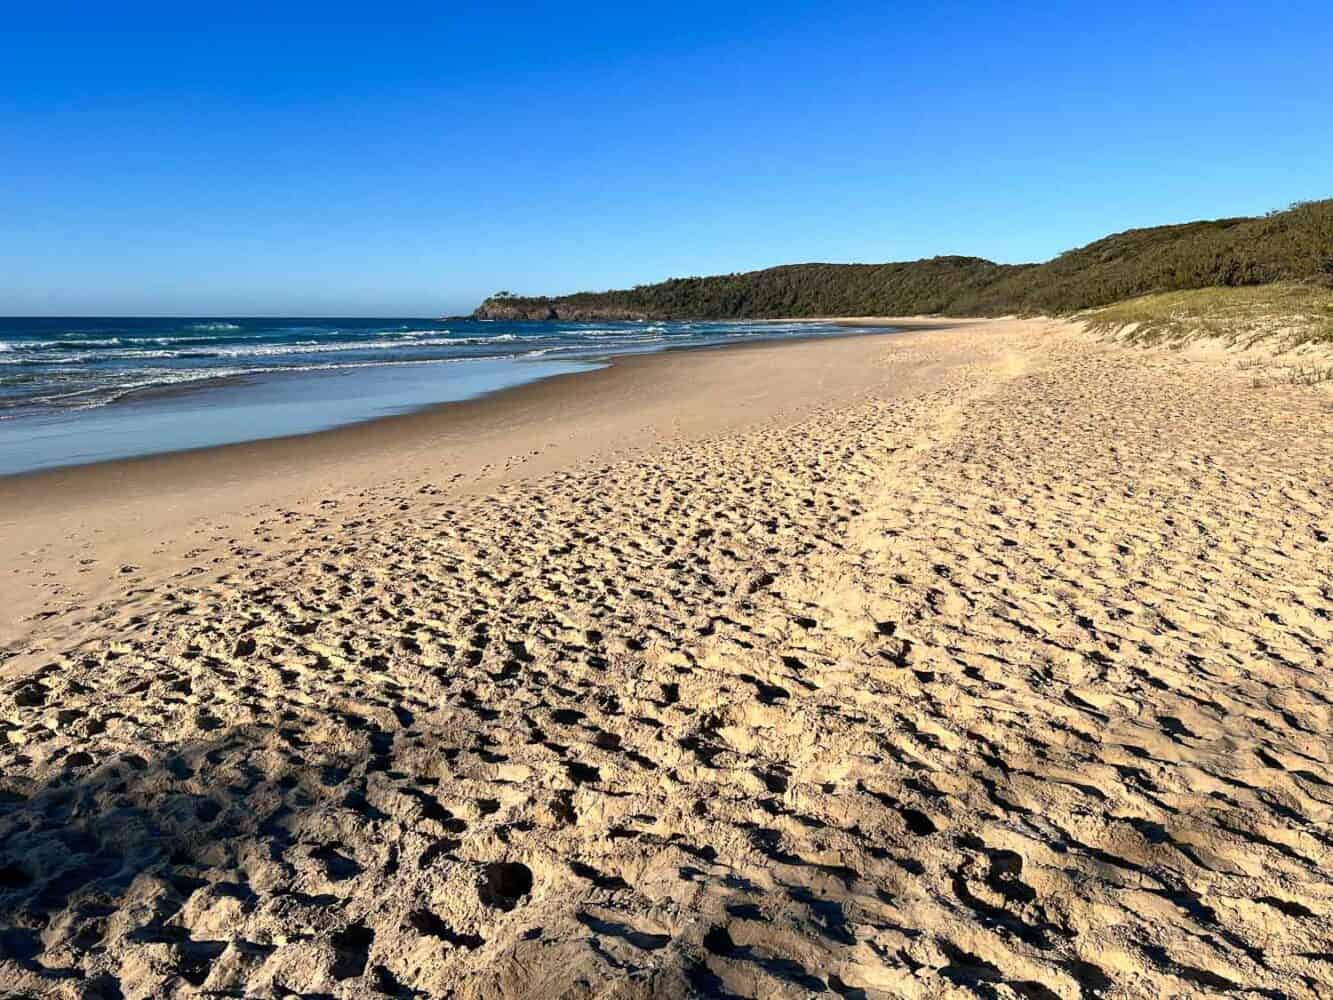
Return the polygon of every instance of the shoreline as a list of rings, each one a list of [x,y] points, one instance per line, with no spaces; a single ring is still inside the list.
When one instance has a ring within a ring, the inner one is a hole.
[[[647,357],[686,351],[760,347],[771,344],[829,339],[844,336],[871,335],[887,330],[920,328],[923,324],[920,319],[892,321],[881,318],[819,318],[804,320],[761,320],[754,323],[804,323],[863,329],[841,333],[818,333],[735,343],[669,344],[649,352],[626,351],[601,354],[594,352],[566,359],[531,359],[537,365],[546,364],[553,368],[579,366],[583,370],[529,374],[517,367],[515,377],[496,386],[454,398],[441,398],[423,402],[409,400],[400,410],[368,416],[334,417],[331,424],[258,437],[166,448],[133,454],[115,455],[0,472],[0,500],[4,499],[3,485],[11,480],[65,472],[70,470],[204,452],[266,441],[282,441],[336,432],[359,425],[390,421],[501,394],[534,383],[573,374],[586,374],[629,357]],[[240,387],[265,384],[268,380],[293,374],[279,367],[272,370],[230,374],[173,385],[151,386],[129,392],[106,406],[107,414],[127,412],[123,408],[199,395],[233,382]],[[513,361],[519,366],[530,359],[520,358]],[[71,425],[67,433],[76,434],[77,426]],[[168,414],[160,414],[157,419],[170,419]],[[301,372],[297,377],[305,379],[309,373]],[[208,409],[206,403],[196,409]]]
[[[100,460],[0,474],[0,512],[32,490],[78,486],[75,480],[86,477],[118,482],[138,468],[153,474],[171,464],[186,463],[195,466],[212,454],[221,456],[240,451],[292,451],[298,442],[306,441],[319,448],[320,439],[342,437],[354,444],[376,435],[375,429],[410,425],[513,396],[516,400],[532,387],[588,377],[610,369],[636,368],[674,355],[700,353],[724,353],[789,347],[848,339],[953,328],[988,321],[969,318],[910,317],[901,319],[877,317],[824,317],[808,319],[763,319],[753,323],[822,323],[836,326],[879,328],[743,343],[672,345],[651,352],[615,354],[576,359],[592,367],[587,370],[542,376],[461,399],[428,403],[403,412],[368,418],[318,430]],[[165,390],[174,393],[199,392],[198,386]],[[243,378],[249,376],[221,376],[219,380]],[[0,515],[0,529],[7,521]]]

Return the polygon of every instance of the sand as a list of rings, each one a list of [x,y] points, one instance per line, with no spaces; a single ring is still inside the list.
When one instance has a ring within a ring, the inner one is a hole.
[[[1328,679],[1333,632],[1333,402],[1327,389],[1256,381],[1228,354],[1125,349],[1052,321],[992,321],[871,337],[640,358],[472,403],[328,434],[0,482],[0,992],[57,996],[994,997],[1323,996],[1333,991],[1333,700]]]

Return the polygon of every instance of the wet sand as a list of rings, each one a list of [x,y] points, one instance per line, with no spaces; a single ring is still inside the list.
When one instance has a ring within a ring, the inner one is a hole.
[[[1228,356],[1124,349],[1052,321],[992,321],[868,337],[623,359],[607,370],[526,386],[487,399],[319,435],[0,480],[0,991],[95,996],[283,995],[564,996],[1000,996],[1323,995],[1333,988],[1333,781],[1329,645],[1333,645],[1333,415],[1327,390],[1255,380]]]

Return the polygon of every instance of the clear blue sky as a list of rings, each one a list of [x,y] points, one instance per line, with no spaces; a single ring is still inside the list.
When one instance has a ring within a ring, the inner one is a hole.
[[[0,22],[0,314],[433,315],[467,310],[496,288],[545,294],[804,261],[879,261],[964,252],[1006,261],[1038,260],[1123,227],[1259,212],[1333,192],[1333,7],[1327,2],[1082,2],[642,4],[280,3],[64,3],[7,4]]]

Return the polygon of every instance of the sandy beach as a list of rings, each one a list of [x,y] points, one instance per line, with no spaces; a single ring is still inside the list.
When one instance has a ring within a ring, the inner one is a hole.
[[[1333,693],[1333,401],[1328,389],[1263,379],[1224,350],[1129,349],[1055,320],[891,321],[907,332],[644,356],[467,402],[320,434],[0,479],[0,994],[84,997],[290,996],[553,997],[1320,997],[1333,993]]]

